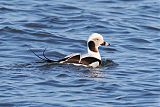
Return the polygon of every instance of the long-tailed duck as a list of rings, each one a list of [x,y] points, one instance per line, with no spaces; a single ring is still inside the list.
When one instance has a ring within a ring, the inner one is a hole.
[[[64,58],[57,61],[52,60],[46,57],[44,53],[46,51],[44,50],[43,54],[44,58],[41,57],[36,54],[32,51],[36,56],[45,61],[50,62],[62,63],[65,64],[63,63],[78,65],[83,65],[89,67],[97,67],[101,65],[102,63],[101,57],[98,49],[99,46],[109,46],[110,44],[104,41],[103,36],[97,33],[94,33],[90,35],[87,42],[88,53],[87,54],[83,54],[77,53],[69,55],[65,57]]]

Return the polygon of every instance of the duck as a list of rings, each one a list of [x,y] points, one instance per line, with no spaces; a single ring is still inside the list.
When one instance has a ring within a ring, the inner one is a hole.
[[[97,33],[93,33],[88,37],[87,44],[87,53],[85,54],[79,53],[75,53],[68,55],[61,59],[56,61],[50,59],[46,57],[44,53],[45,51],[43,53],[44,58],[41,57],[36,54],[32,51],[36,56],[45,61],[48,62],[53,63],[51,62],[62,64],[66,64],[81,65],[87,67],[91,67],[95,68],[101,66],[102,62],[102,59],[98,48],[101,46],[108,46],[111,44],[107,42],[106,42],[101,34]]]

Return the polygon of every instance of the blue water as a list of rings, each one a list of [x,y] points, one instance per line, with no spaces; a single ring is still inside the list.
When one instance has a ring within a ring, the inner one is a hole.
[[[0,107],[160,107],[160,26],[160,0],[87,0],[21,0],[0,0]],[[94,32],[99,33],[103,35],[105,40],[112,45],[109,47],[100,47],[100,51],[103,61],[110,60],[110,61],[99,68],[93,69],[94,68],[77,67],[73,65],[37,63],[41,61],[29,50],[28,45],[39,55],[42,55],[43,50],[47,47],[46,56],[55,60],[63,57],[71,53],[86,52],[86,41],[89,35]]]

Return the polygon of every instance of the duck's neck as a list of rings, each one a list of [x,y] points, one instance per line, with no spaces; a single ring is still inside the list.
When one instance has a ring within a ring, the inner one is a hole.
[[[101,60],[101,57],[99,51],[96,52],[92,51],[88,48],[88,52],[89,56],[97,58],[97,59]],[[98,46],[97,49],[98,51]]]

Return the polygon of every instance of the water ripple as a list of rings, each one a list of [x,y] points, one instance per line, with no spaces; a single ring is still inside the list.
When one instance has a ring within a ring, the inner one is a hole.
[[[140,38],[128,38],[127,40],[137,43],[141,43],[139,44],[144,43],[152,43],[150,41]]]
[[[1,29],[0,28],[0,32],[4,32],[17,33],[25,33],[25,31],[18,29],[6,26],[7,27],[5,27]]]
[[[160,26],[152,25],[146,25],[142,26],[142,27],[148,30],[151,30],[160,31]]]
[[[37,23],[27,23],[23,26],[31,28],[49,28],[49,26],[43,24]]]
[[[10,12],[15,11],[13,9],[5,7],[0,7],[0,12],[7,12],[10,11],[8,12],[12,11]]]

